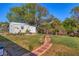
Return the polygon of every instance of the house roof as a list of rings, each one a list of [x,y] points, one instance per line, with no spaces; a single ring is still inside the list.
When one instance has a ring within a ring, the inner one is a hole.
[[[12,24],[21,25],[27,25],[32,27],[36,27],[34,26],[32,26],[26,23],[22,23],[16,22],[10,22],[10,24],[14,25]]]

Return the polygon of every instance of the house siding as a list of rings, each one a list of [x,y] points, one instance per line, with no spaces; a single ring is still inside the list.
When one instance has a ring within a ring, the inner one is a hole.
[[[36,33],[36,27],[28,25],[29,24],[21,23],[11,22],[9,25],[9,32],[15,34],[22,33],[26,33],[27,30],[32,33]]]

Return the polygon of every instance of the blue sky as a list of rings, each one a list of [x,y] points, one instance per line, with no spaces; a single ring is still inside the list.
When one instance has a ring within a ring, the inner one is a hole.
[[[75,7],[75,6],[79,6],[79,4],[77,3],[69,3],[71,4],[65,3],[41,3],[41,5],[48,9],[49,13],[53,15],[58,18],[60,18],[58,19],[63,21],[66,17],[70,17],[72,15],[70,13],[71,9]],[[17,6],[21,6],[23,4],[19,3],[0,3],[0,22],[4,22],[9,20],[6,18],[6,16],[7,14],[11,8]]]

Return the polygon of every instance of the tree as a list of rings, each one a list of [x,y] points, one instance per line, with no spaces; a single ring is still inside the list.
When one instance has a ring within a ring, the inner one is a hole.
[[[41,33],[45,34],[44,33],[46,34],[47,33],[47,29],[49,33],[52,33],[52,29],[53,30],[50,24],[51,23],[45,22],[43,22],[38,28],[38,32]]]
[[[79,6],[74,7],[73,9],[71,10],[71,13],[72,13],[72,17],[70,18],[75,19],[73,20],[74,21],[76,20],[75,24],[76,23],[76,27],[73,30],[75,30],[76,29],[78,33],[79,33]],[[78,35],[79,35],[79,34]]]
[[[79,22],[79,6],[75,6],[77,7],[74,7],[71,11],[73,18]]]
[[[33,3],[32,4],[27,4],[27,5],[25,5],[28,10],[28,14],[32,14],[32,17],[33,17],[32,19],[34,20],[32,22],[34,21],[37,27],[39,25],[39,21],[41,20],[42,17],[45,17],[48,13],[47,9],[45,7],[42,7],[40,4],[33,4]],[[31,17],[28,17],[28,18],[31,18]],[[27,21],[27,19],[26,20]],[[26,17],[27,18],[27,17]]]
[[[56,18],[50,22],[52,27],[54,30],[53,32],[57,35],[58,31],[59,32],[61,28],[61,22]]]
[[[0,22],[0,30],[1,32],[8,31],[9,23],[7,22]]]
[[[56,19],[54,16],[49,14],[45,20],[46,21],[49,23],[53,20]]]
[[[25,20],[23,20],[24,14],[22,13],[24,13],[21,7],[15,7],[11,9],[10,10],[10,11],[7,15],[8,20],[11,22],[21,22]]]
[[[66,30],[68,34],[77,30],[77,21],[71,18],[65,18],[67,19],[63,21],[63,25]]]
[[[46,16],[48,12],[46,8],[41,6],[42,5],[38,4],[28,3],[30,4],[25,4],[19,7],[13,7],[7,15],[8,20],[11,22],[11,21],[18,22],[25,22],[31,25],[37,25],[38,27],[38,23],[40,19],[41,18]]]

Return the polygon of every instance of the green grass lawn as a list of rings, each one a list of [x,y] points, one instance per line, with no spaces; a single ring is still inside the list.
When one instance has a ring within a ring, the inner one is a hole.
[[[54,35],[56,36],[52,36],[52,43],[57,44],[62,44],[67,46],[73,48],[79,49],[79,38],[78,37],[74,37],[64,36],[58,36]]]
[[[46,56],[50,55],[48,56],[52,55],[59,56],[59,55],[63,56],[64,55],[69,56],[70,54],[70,56],[74,55],[72,56],[79,55],[79,38],[78,37],[74,37],[64,36],[52,35],[52,41],[53,45],[50,50],[45,53],[44,55],[48,55]]]
[[[0,41],[7,41],[8,39],[0,35]]]
[[[79,56],[79,38],[78,37],[69,37],[69,36],[57,36],[57,35],[53,35],[51,37],[52,38],[52,43],[53,43],[52,47],[45,54],[42,54],[46,56],[47,55],[47,56],[72,56],[72,55],[75,56],[76,55],[76,56]],[[28,49],[29,50],[29,47],[31,47],[32,48],[33,47],[33,49],[35,49],[41,45],[40,42],[41,40],[43,40],[43,35],[42,34],[36,34],[36,35],[10,35],[10,34],[6,35],[5,37],[0,36],[0,41],[9,40],[13,42],[26,49]],[[5,39],[8,38],[8,39]],[[7,37],[5,38],[5,37]],[[32,45],[30,46],[30,45]],[[32,47],[31,47],[32,46]]]
[[[35,49],[41,45],[40,43],[41,39],[42,41],[43,35],[39,34],[33,35],[25,35],[27,34],[23,35],[13,35],[9,34],[5,36],[7,38],[11,41],[19,45],[24,48],[29,50],[29,47],[33,49],[31,50]]]

